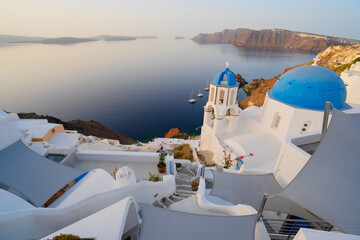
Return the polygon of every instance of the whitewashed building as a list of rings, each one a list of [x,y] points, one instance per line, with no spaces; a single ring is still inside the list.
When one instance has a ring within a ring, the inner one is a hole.
[[[218,165],[222,165],[224,147],[227,153],[231,153],[233,158],[253,154],[253,156],[243,158],[247,171],[259,171],[276,172],[279,164],[286,164],[286,158],[293,156],[288,151],[287,147],[289,142],[288,136],[306,135],[315,132],[319,133],[312,139],[318,143],[323,120],[325,102],[330,101],[334,107],[346,112],[359,112],[359,106],[355,104],[346,104],[347,91],[356,91],[349,86],[345,87],[344,82],[336,73],[329,69],[314,65],[316,66],[303,66],[292,70],[282,75],[275,84],[272,90],[267,92],[263,107],[251,106],[244,110],[239,108],[236,97],[239,88],[235,75],[228,67],[217,75],[211,83],[208,102],[204,108],[204,119],[202,128],[200,148],[204,151],[210,151],[214,153],[213,161]],[[313,149],[305,149],[302,154],[308,159]],[[297,145],[305,145],[309,143],[301,142]],[[235,162],[232,168],[236,169]]]

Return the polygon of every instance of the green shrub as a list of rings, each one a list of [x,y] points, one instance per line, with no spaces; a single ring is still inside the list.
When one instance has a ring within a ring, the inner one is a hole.
[[[53,237],[52,240],[80,240],[80,237],[76,235],[70,234],[66,234],[60,233],[62,234]]]
[[[159,161],[157,165],[158,168],[165,168],[166,167],[166,163],[163,161]]]
[[[192,150],[189,144],[183,144],[178,146],[173,150],[174,158],[177,159],[187,159],[191,161],[192,163],[194,160],[194,159],[193,155]]]
[[[182,164],[180,163],[176,163],[176,169],[180,169],[182,166]]]
[[[336,67],[333,67],[332,70],[334,71],[339,75],[341,75],[341,72],[347,70],[351,67],[351,65],[356,63],[356,62],[360,61],[360,57],[357,58],[350,63],[341,65]]]

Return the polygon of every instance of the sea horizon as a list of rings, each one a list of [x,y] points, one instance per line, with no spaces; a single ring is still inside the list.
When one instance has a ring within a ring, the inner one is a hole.
[[[23,45],[0,46],[0,70],[3,86],[0,93],[1,108],[13,112],[30,112],[57,117],[64,121],[77,119],[98,121],[118,133],[142,141],[147,141],[155,137],[161,137],[171,128],[177,128],[191,135],[200,133],[199,128],[202,124],[203,108],[207,100],[207,92],[202,90],[214,77],[219,72],[225,68],[225,62],[229,61],[231,70],[242,75],[249,83],[256,78],[271,78],[283,72],[285,68],[311,61],[315,55],[308,53],[299,53],[240,48],[227,44],[212,44],[200,45],[188,39],[159,38],[157,39],[138,39],[134,41],[106,42],[90,42],[66,45],[27,44]],[[199,99],[192,105],[187,102],[193,90],[195,95],[200,91],[205,95]],[[240,90],[239,100],[246,96]]]

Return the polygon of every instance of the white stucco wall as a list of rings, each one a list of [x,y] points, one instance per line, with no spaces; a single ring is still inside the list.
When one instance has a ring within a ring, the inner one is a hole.
[[[20,139],[21,135],[19,131],[13,121],[9,116],[0,116],[0,150],[1,150],[11,145]]]
[[[89,150],[78,150],[76,153],[77,160],[72,163],[74,167],[85,171],[89,171],[98,168],[102,168],[110,174],[112,174],[115,167],[120,168],[126,166],[130,168],[135,172],[136,178],[139,181],[150,178],[148,172],[154,173],[158,174],[157,165],[159,158],[159,153],[147,152],[139,152],[117,151],[111,151]]]
[[[72,234],[80,236],[82,238],[90,238],[94,237],[99,240],[116,239],[120,239],[125,231],[126,221],[133,220],[135,225],[139,222],[134,201],[130,196],[110,206],[76,222],[56,232],[49,235],[41,239],[51,239],[55,236],[62,234]],[[128,214],[134,215],[132,219],[127,218]]]
[[[351,103],[360,104],[360,93],[359,95],[360,89],[360,71],[357,71],[351,70],[349,71],[343,71],[341,75],[341,77],[343,80],[345,84],[347,92],[347,97],[346,101],[347,103]]]
[[[341,233],[339,232],[329,232],[311,229],[301,228],[299,232],[295,236],[294,240],[341,240],[360,240],[360,236],[353,235]]]
[[[117,184],[115,180],[109,173],[102,169],[95,169],[91,171],[78,182],[67,191],[53,203],[49,207],[53,208],[69,206],[89,197],[94,195],[112,190],[118,188]]]

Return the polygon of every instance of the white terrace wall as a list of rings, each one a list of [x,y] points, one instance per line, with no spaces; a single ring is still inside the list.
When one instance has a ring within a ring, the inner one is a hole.
[[[85,171],[89,171],[97,168],[101,168],[105,170],[112,175],[115,167],[120,168],[126,166],[134,170],[137,180],[140,181],[148,178],[149,176],[148,172],[154,173],[158,174],[157,165],[159,158],[159,153],[147,152],[138,152],[116,151],[85,150],[78,150],[76,153],[76,160],[71,163],[62,163]]]

